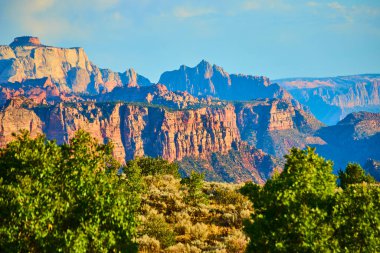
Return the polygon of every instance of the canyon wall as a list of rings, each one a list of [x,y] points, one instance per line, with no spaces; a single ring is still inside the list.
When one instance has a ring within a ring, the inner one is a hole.
[[[324,142],[318,137],[314,136],[314,132],[324,125],[310,114],[302,110],[301,106],[292,104],[289,100],[279,99],[263,99],[250,102],[239,102],[235,103],[236,107],[237,123],[243,140],[246,140],[249,144],[261,149],[270,154],[280,157],[288,153],[289,149],[293,147],[303,148],[307,145]]]
[[[8,46],[0,46],[0,83],[15,82],[21,82],[27,79],[36,79],[48,77],[59,87],[60,91],[95,94],[110,91],[116,87],[126,86],[131,87],[135,87],[139,85],[151,85],[150,81],[144,77],[136,73],[133,69],[129,69],[122,73],[114,72],[107,69],[101,69],[91,63],[83,48],[65,48],[46,46],[41,44],[38,38],[30,37],[19,37]]]
[[[380,75],[372,74],[366,75],[346,76],[326,78],[295,78],[276,80],[281,86],[289,90],[293,97],[303,104],[309,107],[311,112],[321,121],[329,125],[335,124],[351,112],[365,111],[380,112]]]

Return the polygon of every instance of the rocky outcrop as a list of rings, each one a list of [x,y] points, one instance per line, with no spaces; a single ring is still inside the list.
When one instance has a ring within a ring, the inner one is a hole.
[[[170,161],[181,161],[191,157],[203,160],[214,161],[209,169],[214,170],[214,174],[218,175],[224,173],[222,168],[238,166],[238,170],[231,175],[229,181],[238,181],[253,180],[257,182],[264,182],[275,167],[271,157],[261,151],[250,148],[242,142],[236,122],[235,107],[231,104],[227,105],[184,110],[170,110],[163,107],[122,103],[99,103],[91,102],[69,103],[59,103],[52,105],[36,106],[25,100],[24,101],[15,99],[8,103],[2,111],[1,123],[2,129],[0,142],[3,146],[12,139],[11,133],[26,128],[34,135],[38,133],[45,133],[48,139],[55,139],[59,143],[66,143],[78,129],[84,129],[101,142],[107,142],[112,141],[115,147],[114,152],[115,157],[121,162],[140,156],[146,155],[155,157],[160,156]],[[237,158],[227,162],[223,157],[231,157],[231,153]],[[219,179],[225,180],[226,176],[221,175]],[[212,157],[219,157],[219,162]],[[237,160],[238,156],[243,160]]]
[[[23,36],[21,37],[16,37],[12,43],[11,42],[10,47],[26,46],[42,46],[41,42],[40,42],[39,38],[31,36]]]
[[[206,180],[213,181],[236,182],[240,183],[250,181],[260,184],[262,184],[271,177],[274,171],[282,171],[278,164],[280,162],[273,157],[256,148],[250,147],[244,143],[241,143],[237,149],[231,149],[228,153],[224,154],[217,152],[212,153],[212,155],[205,159],[194,157],[186,157],[182,160],[178,162],[180,167],[180,172],[182,176],[189,176],[193,170],[203,174],[204,172]]]
[[[10,100],[0,112],[0,146],[3,147],[9,142],[13,139],[12,133],[17,132],[22,129],[28,130],[31,134],[32,137],[36,137],[37,135],[43,133],[43,128],[44,124],[42,121],[34,111],[23,107],[24,100],[17,98],[19,99]]]
[[[60,101],[68,101],[72,102],[83,101],[81,97],[71,93],[60,92],[57,86],[53,84],[50,78],[42,78],[38,79],[29,79],[22,82],[10,83],[5,83],[0,85],[0,107],[7,103],[7,101],[16,98],[26,99],[30,101],[29,105],[30,104],[38,105],[47,104],[52,104],[56,103]]]
[[[341,169],[345,167],[348,162],[356,162],[361,164],[365,163],[367,159],[371,158],[376,160],[380,160],[380,151],[379,147],[380,139],[380,113],[359,112],[357,113],[353,113],[348,115],[336,125],[322,128],[316,134],[325,141],[325,144],[319,145],[315,145],[317,152],[325,157],[334,161],[335,165],[335,169]]]
[[[380,161],[377,161],[372,159],[368,159],[363,168],[368,173],[373,177],[374,177],[377,182],[380,182]]]
[[[250,100],[260,98],[292,98],[287,91],[276,84],[271,84],[267,77],[236,74],[230,74],[220,67],[209,63],[203,60],[196,66],[192,68],[183,65],[177,70],[165,72],[161,75],[159,82],[167,86],[169,90],[176,91],[186,91],[195,96],[211,96],[226,100]]]
[[[264,99],[250,102],[242,102],[236,103],[237,124],[239,128],[242,138],[252,145],[263,150],[268,153],[281,157],[287,153],[290,148],[294,147],[303,148],[307,145],[324,143],[319,137],[314,136],[314,132],[324,125],[316,119],[310,114],[302,110],[300,106],[296,104],[292,104],[289,100],[279,99]]]
[[[300,78],[275,80],[284,87],[301,103],[309,107],[312,113],[320,120],[329,125],[335,124],[351,112],[364,111],[380,112],[380,75],[369,75],[345,76],[330,78]]]
[[[118,101],[133,102],[146,103],[154,105],[164,106],[173,109],[185,109],[198,108],[208,106],[222,106],[228,104],[225,102],[210,98],[197,98],[191,95],[187,92],[183,92],[177,91],[178,92],[169,91],[164,85],[160,84],[155,85],[138,87],[116,87],[112,92],[104,93],[92,98],[97,101],[102,102]]]
[[[107,69],[101,69],[90,62],[83,48],[62,48],[46,46],[42,45],[37,37],[21,37],[17,39],[8,46],[0,46],[0,83],[15,82],[22,82],[27,79],[31,79],[50,78],[53,83],[57,85],[60,91],[96,94],[109,91],[116,87],[123,86],[135,87],[139,85],[151,85],[149,80],[139,75],[132,69],[127,70],[122,73],[113,72]]]

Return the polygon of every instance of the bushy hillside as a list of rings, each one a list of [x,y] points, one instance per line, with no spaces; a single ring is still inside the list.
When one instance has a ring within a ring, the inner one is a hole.
[[[344,171],[339,171],[339,178],[333,174],[332,163],[317,155],[309,146],[306,150],[292,149],[281,173],[277,172],[263,186],[254,183],[236,184],[206,182],[204,174],[192,172],[181,179],[178,165],[159,158],[144,157],[135,159],[122,166],[112,156],[112,144],[100,144],[86,132],[78,131],[68,144],[58,145],[42,136],[31,138],[25,130],[0,151],[0,252],[147,252],[151,253],[244,252],[380,252],[380,185],[357,164],[349,164]]]
[[[192,186],[171,175],[162,175],[158,176],[148,176],[144,179],[148,190],[143,194],[140,218],[142,222],[139,228],[139,236],[138,240],[140,252],[244,252],[248,241],[247,237],[242,233],[243,220],[248,218],[252,211],[251,202],[245,197],[238,192],[239,186],[235,184],[203,182],[201,177],[198,182],[199,186],[198,193],[194,195]],[[197,173],[191,176],[196,177]]]

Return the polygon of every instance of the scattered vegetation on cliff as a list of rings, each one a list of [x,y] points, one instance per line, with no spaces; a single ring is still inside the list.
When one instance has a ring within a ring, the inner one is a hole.
[[[32,140],[27,132],[22,132],[5,148],[0,150],[0,252],[49,252],[53,251],[76,252],[172,252],[324,252],[328,251],[345,252],[380,252],[380,186],[356,164],[349,164],[345,170],[339,173],[338,186],[336,176],[332,174],[332,163],[319,156],[310,148],[305,150],[293,149],[287,157],[283,172],[276,174],[262,186],[252,183],[242,185],[204,181],[204,175],[194,172],[185,178],[180,178],[177,164],[168,162],[160,158],[139,158],[130,161],[123,167],[112,158],[112,144],[99,144],[87,133],[80,130],[68,144],[60,146],[42,136]]]

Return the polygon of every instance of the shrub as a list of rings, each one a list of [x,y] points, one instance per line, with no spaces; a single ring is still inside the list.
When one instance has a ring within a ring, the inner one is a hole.
[[[187,188],[187,196],[185,197],[185,201],[186,203],[190,203],[193,205],[198,205],[202,203],[206,203],[207,201],[207,195],[204,194],[202,190],[204,182],[204,174],[198,173],[192,171],[190,177],[184,178],[181,180],[181,184],[185,185]]]
[[[248,242],[248,238],[240,231],[239,230],[235,230],[234,233],[226,238],[225,243],[227,252],[232,253],[241,253],[245,252]]]
[[[164,216],[161,214],[157,214],[151,213],[145,218],[147,219],[143,222],[141,234],[145,234],[158,240],[163,248],[165,248],[175,244],[175,235],[173,230],[170,225],[166,222]]]
[[[169,162],[165,160],[160,157],[156,158],[146,157],[139,157],[141,158],[137,158],[134,160],[138,163],[136,164],[141,168],[142,174],[142,175],[146,176],[151,175],[168,175],[166,174],[172,175],[178,178],[180,177],[180,175],[178,171],[179,167],[178,164]]]
[[[209,232],[208,230],[208,226],[206,224],[202,223],[197,223],[191,227],[190,230],[190,234],[192,238],[192,239],[199,240],[206,240],[208,236]]]
[[[152,238],[147,235],[143,235],[143,236],[137,239],[138,247],[138,251],[142,253],[159,253],[160,251],[160,242],[154,238]]]
[[[356,184],[364,182],[370,183],[374,183],[375,179],[364,171],[360,165],[356,163],[349,163],[346,168],[345,171],[340,170],[338,173],[339,177],[339,183],[340,187],[344,189],[348,187],[348,185],[352,184]]]

